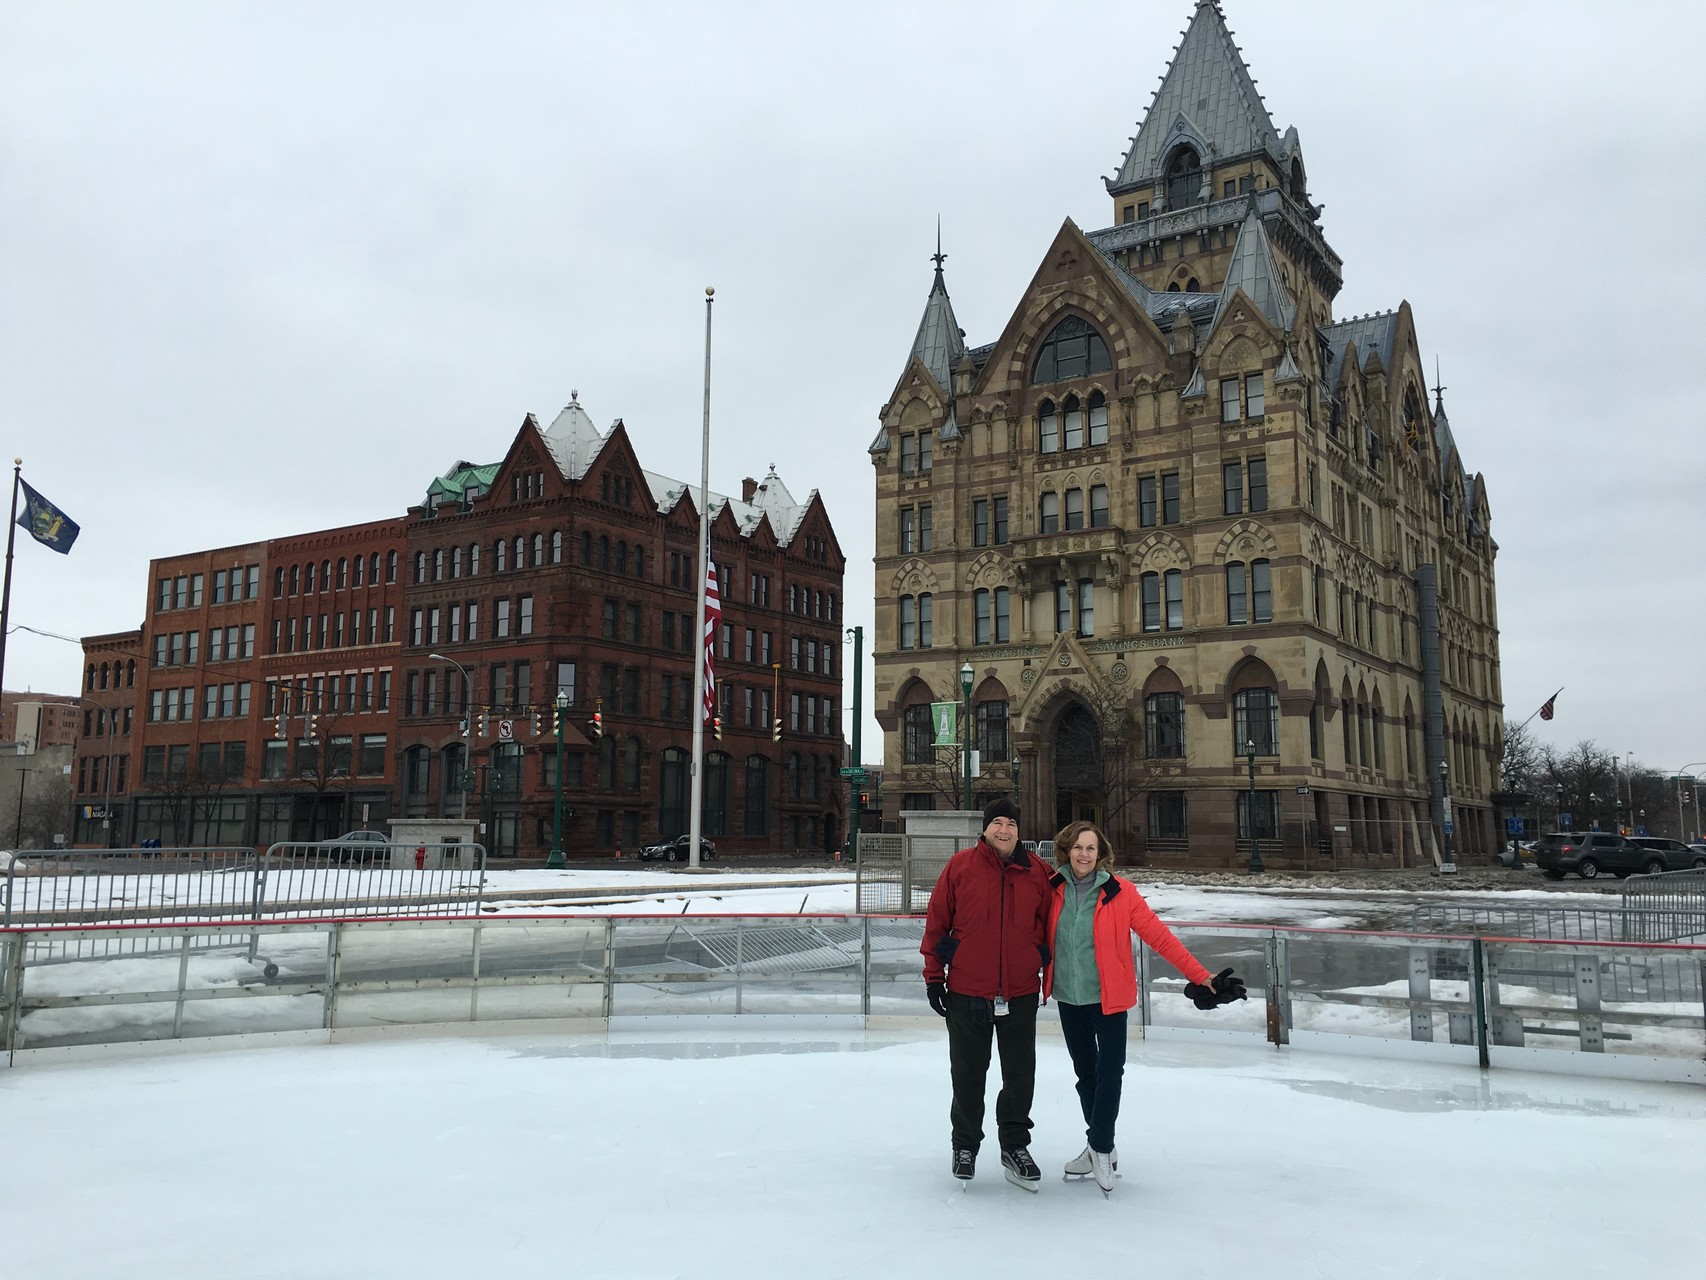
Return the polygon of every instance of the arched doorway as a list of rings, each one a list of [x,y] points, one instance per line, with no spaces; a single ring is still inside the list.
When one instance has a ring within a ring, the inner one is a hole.
[[[1074,703],[1063,712],[1056,724],[1054,735],[1055,820],[1057,830],[1076,820],[1101,821],[1106,803],[1102,735],[1100,725],[1090,711],[1080,704]]]

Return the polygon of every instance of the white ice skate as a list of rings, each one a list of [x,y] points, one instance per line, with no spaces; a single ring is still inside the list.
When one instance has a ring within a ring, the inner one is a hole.
[[[1112,1153],[1091,1152],[1094,1179],[1106,1198],[1110,1197],[1115,1181],[1114,1164]]]
[[[1081,1152],[1064,1166],[1064,1180],[1069,1182],[1075,1179],[1087,1178],[1093,1175],[1093,1153],[1087,1145]],[[1112,1169],[1117,1171],[1118,1164],[1117,1147],[1110,1154]]]

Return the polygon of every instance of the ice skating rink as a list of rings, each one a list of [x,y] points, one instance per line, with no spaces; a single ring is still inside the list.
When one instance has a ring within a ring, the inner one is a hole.
[[[1706,1091],[1696,1085],[1629,1083],[1196,1042],[1132,1041],[1119,1134],[1122,1176],[1110,1201],[1090,1183],[1064,1184],[1059,1167],[1084,1144],[1067,1058],[1058,1038],[1041,1038],[1033,1152],[1045,1171],[1039,1196],[1003,1181],[991,1126],[975,1180],[964,1192],[949,1176],[947,1047],[938,1028],[866,1033],[782,1018],[757,1027],[497,1035],[194,1050],[157,1056],[31,1058],[0,1074],[0,1130],[9,1173],[0,1211],[4,1274],[16,1280],[314,1277],[977,1277],[1351,1278],[1492,1275],[1502,1279],[1693,1276],[1706,1252]]]

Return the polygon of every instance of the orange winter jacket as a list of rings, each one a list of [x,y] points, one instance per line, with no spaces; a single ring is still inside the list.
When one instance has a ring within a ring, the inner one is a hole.
[[[1129,936],[1135,933],[1190,981],[1207,985],[1213,977],[1156,915],[1130,880],[1112,874],[1099,890],[1092,920],[1092,936],[1103,1011],[1110,1014],[1132,1009],[1137,1003],[1135,959]],[[1065,893],[1072,892],[1062,871],[1050,876],[1053,895],[1049,910],[1047,936],[1052,955],[1044,976],[1044,999],[1052,990],[1054,968],[1052,950]]]

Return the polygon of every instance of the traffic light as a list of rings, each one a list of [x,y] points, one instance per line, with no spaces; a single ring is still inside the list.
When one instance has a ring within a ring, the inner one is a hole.
[[[490,719],[488,711],[482,711],[479,716],[479,736],[484,737],[489,736],[489,723]]]
[[[536,737],[540,734],[540,715],[536,710],[530,714],[531,727],[533,735]]]
[[[782,718],[778,717],[773,720],[772,737],[773,741],[778,742],[782,741],[783,727],[783,723]]]
[[[722,738],[721,716],[715,716],[712,721],[713,731],[716,740],[720,742]]]
[[[553,734],[560,737],[562,732],[562,713],[560,709],[553,709],[552,730]]]
[[[859,794],[859,804],[861,809],[866,809],[870,807],[871,797],[868,792],[861,791]]]
[[[600,700],[589,723],[594,738],[602,738],[604,731],[602,716],[602,700]]]
[[[304,718],[305,722],[304,736],[306,741],[313,742],[315,739],[315,714],[311,712],[306,714]]]
[[[276,718],[276,738],[282,740],[287,737],[287,715],[281,711]]]

